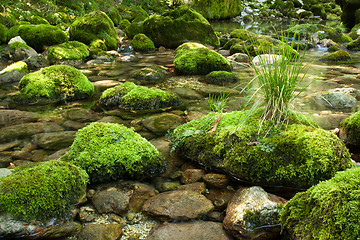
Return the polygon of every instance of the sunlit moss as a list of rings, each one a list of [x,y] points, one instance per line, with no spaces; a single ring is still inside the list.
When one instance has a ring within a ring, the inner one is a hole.
[[[348,143],[355,145],[360,146],[360,110],[352,115],[341,122],[341,128],[345,131],[347,140]]]
[[[70,41],[61,44],[50,47],[48,51],[48,59],[55,62],[58,61],[67,60],[71,60],[84,59],[89,56],[89,54],[88,47],[84,44],[80,42],[76,41]]]
[[[155,47],[154,44],[151,39],[150,39],[144,34],[139,34],[135,35],[131,43],[135,51],[144,52],[151,52],[155,51]]]

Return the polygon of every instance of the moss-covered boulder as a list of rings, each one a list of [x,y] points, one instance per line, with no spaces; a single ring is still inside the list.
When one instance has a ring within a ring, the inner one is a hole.
[[[39,25],[21,25],[18,29],[18,33],[25,42],[34,49],[39,52],[43,51],[45,46],[50,46],[62,43],[68,40],[66,33],[59,28],[48,24],[41,24]]]
[[[336,172],[353,166],[349,152],[342,141],[335,135],[324,130],[304,125],[290,124],[297,121],[298,117],[290,117],[289,125],[278,131],[272,130],[269,134],[270,122],[264,121],[259,133],[259,129],[262,111],[257,111],[248,117],[243,125],[244,117],[249,113],[246,111],[225,113],[220,116],[213,113],[175,128],[172,143],[173,148],[186,157],[208,168],[223,170],[238,179],[253,185],[290,187],[298,189],[308,188],[321,181],[332,178]],[[211,128],[219,121],[216,131]]]
[[[360,235],[360,216],[357,210],[360,206],[360,196],[359,192],[360,180],[360,169],[358,167],[339,172],[331,179],[320,183],[304,192],[298,193],[286,204],[281,213],[281,226],[288,231],[292,239],[320,239],[324,240],[337,239],[357,239]]]
[[[131,110],[135,110],[156,109],[176,106],[181,104],[181,101],[178,96],[173,93],[164,91],[159,89],[147,88],[148,87],[139,86],[131,82],[127,82],[125,83],[105,90],[99,100],[99,104],[102,108],[107,110],[112,109]]]
[[[32,16],[28,19],[30,23],[35,25],[44,24],[50,24],[47,20],[42,17],[34,15]]]
[[[142,33],[135,35],[131,43],[133,47],[134,50],[137,51],[145,53],[147,53],[155,51],[155,47],[153,41],[144,34],[140,34]]]
[[[230,72],[224,71],[214,71],[206,75],[205,80],[206,83],[216,84],[218,85],[222,85],[225,83],[233,83],[238,81],[239,79],[235,74]]]
[[[98,56],[106,56],[107,54],[106,52],[107,48],[106,44],[104,40],[103,40],[98,39],[92,42],[89,47],[90,53],[91,56],[96,58]]]
[[[87,56],[88,58],[89,54],[88,47],[83,43],[76,41],[71,41],[50,47],[48,51],[48,59],[52,62],[59,62],[67,60],[84,60]]]
[[[119,124],[111,123],[99,123],[95,122],[79,130],[73,143],[70,150],[62,157],[62,160],[71,162],[85,170],[89,175],[91,183],[106,182],[121,179],[135,178],[140,179],[161,171],[163,164],[160,154],[152,144],[131,129]]]
[[[342,10],[341,20],[348,29],[351,29],[355,25],[360,22],[357,22],[356,13],[360,7],[360,2],[356,0],[336,0],[336,3],[340,5]]]
[[[164,79],[166,74],[168,73],[167,68],[164,67],[159,65],[155,65],[157,66],[146,67],[132,72],[130,76],[134,78],[139,80],[143,80],[147,82],[154,82],[159,81]]]
[[[107,46],[108,50],[112,49],[116,49],[118,40],[116,30],[114,27],[114,24],[108,16],[103,12],[99,11],[95,11],[87,14],[80,18],[75,21],[71,26],[69,30],[70,39],[82,42],[88,45],[95,40],[99,39],[104,40]]]
[[[123,19],[119,24],[119,26],[118,27],[123,30],[124,30],[131,25],[130,21],[127,19]]]
[[[34,102],[46,99],[48,100],[61,101],[73,100],[90,97],[94,92],[94,85],[88,80],[86,76],[77,69],[73,67],[65,65],[54,65],[42,69],[42,70],[27,74],[20,80],[19,85],[20,94],[16,97],[18,101],[30,102]]]
[[[341,122],[341,128],[344,132],[345,133],[345,137],[344,141],[348,144],[349,144],[360,147],[360,110],[352,115]]]
[[[13,26],[17,24],[17,20],[14,14],[9,12],[5,11],[5,13],[1,14],[0,17],[0,24],[2,24],[9,28],[11,28]]]
[[[360,37],[358,37],[358,38],[348,43],[346,47],[347,49],[355,51],[360,51]]]
[[[115,7],[111,7],[108,11],[107,14],[113,22],[114,24],[114,26],[118,26],[122,20],[122,18],[119,12]]]
[[[72,215],[71,209],[75,204],[85,193],[86,185],[88,181],[88,176],[86,172],[80,168],[66,162],[53,160],[48,162],[36,163],[25,165],[15,168],[10,175],[0,178],[0,211],[2,214],[7,213],[24,220],[38,220],[43,221],[55,218],[64,220]]]
[[[212,27],[206,19],[200,14],[194,10],[185,6],[181,6],[171,11],[167,12],[162,15],[153,15],[146,19],[143,24],[143,33],[153,41],[156,47],[163,46],[169,48],[175,48],[187,41],[197,41],[203,44],[206,44],[214,46],[219,46],[219,40]]]
[[[347,52],[343,50],[339,50],[334,52],[333,52],[329,54],[325,55],[319,59],[321,60],[319,61],[329,61],[333,62],[340,61],[348,61],[352,59],[351,55]]]
[[[0,23],[0,44],[5,43],[7,40],[7,34],[8,30],[5,25],[4,25]]]
[[[10,72],[16,70],[21,73],[28,73],[29,71],[27,67],[27,64],[23,61],[19,61],[14,63],[13,63],[8,66],[4,69],[0,71],[0,76],[3,73]]]
[[[202,1],[193,1],[192,5],[191,6],[205,17],[205,18],[210,19],[227,19],[241,15],[242,7],[242,1],[240,0],[232,0],[228,1],[216,0],[217,1],[211,0],[204,0]]]
[[[184,43],[176,49],[176,53],[174,61],[175,69],[175,73],[183,75],[205,75],[213,71],[232,71],[232,66],[228,60],[218,53],[200,44]]]

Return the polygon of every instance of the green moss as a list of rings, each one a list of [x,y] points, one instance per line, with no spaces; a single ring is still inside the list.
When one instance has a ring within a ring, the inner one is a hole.
[[[132,110],[155,109],[168,107],[180,105],[181,101],[178,96],[173,93],[164,91],[159,89],[155,89],[139,86],[131,82],[127,82],[125,83],[111,88],[104,91],[99,101],[100,105],[105,109],[111,109],[118,108],[126,110]]]
[[[212,113],[202,118],[190,122],[175,129],[172,142],[181,154],[209,168],[222,169],[238,179],[249,183],[269,186],[282,186],[298,188],[307,188],[323,180],[331,178],[336,172],[353,166],[349,153],[344,144],[334,135],[324,130],[303,125],[291,124],[304,120],[294,116],[289,116],[289,126],[274,132],[267,132],[272,126],[271,122],[264,122],[259,134],[260,116],[262,112],[261,110],[250,115],[242,127],[238,127],[249,112],[239,112],[223,113],[216,131],[212,133],[207,133],[212,127],[218,116]]]
[[[254,40],[256,37],[256,35],[251,32],[248,31],[244,29],[237,29],[233,30],[230,34],[231,39],[232,38],[235,38],[240,39],[244,41],[250,40]]]
[[[17,20],[14,14],[4,11],[6,12],[0,15],[0,24],[2,24],[9,28],[15,25],[16,25],[17,21]]]
[[[336,28],[329,27],[321,24],[300,24],[292,27],[285,31],[286,33],[299,39],[303,39],[304,38],[310,40],[311,40],[312,35],[317,32],[319,33],[318,36],[320,40],[328,38],[336,42],[340,42],[342,40],[343,36],[343,35],[340,29]]]
[[[19,27],[18,32],[21,37],[26,43],[37,51],[43,51],[44,46],[49,46],[59,44],[64,42],[68,40],[66,33],[57,27],[47,24],[42,24],[38,25],[22,25]]]
[[[122,18],[119,12],[116,8],[112,7],[107,13],[107,14],[113,22],[114,24],[114,26],[118,26],[122,20]]]
[[[18,62],[13,63],[1,71],[0,73],[9,72],[10,72],[14,70],[16,70],[21,73],[27,73],[29,72],[27,66],[27,64],[26,63],[22,61],[18,61]]]
[[[348,61],[352,59],[350,54],[343,50],[338,50],[338,51],[331,53],[320,58],[320,61]]]
[[[241,0],[219,1],[221,0],[212,1],[214,0],[204,0],[202,1],[194,1],[192,5],[192,7],[204,16],[205,18],[210,19],[226,19],[231,18],[237,16],[241,14],[242,7]]]
[[[49,24],[49,22],[45,19],[39,16],[34,15],[32,16],[31,16],[29,20],[31,24],[37,25],[42,24]]]
[[[326,20],[327,15],[326,14],[325,9],[323,5],[324,4],[316,4],[311,6],[310,10],[315,16],[319,16],[323,19]]]
[[[231,71],[232,67],[228,60],[222,56],[218,53],[203,46],[195,47],[191,47],[188,49],[183,49],[183,46],[179,46],[182,51],[176,51],[175,60],[174,59],[175,70],[177,74],[188,75],[198,75],[196,74],[204,75],[209,73],[213,71]],[[185,43],[186,46],[192,43]]]
[[[347,44],[346,48],[350,50],[356,51],[360,51],[360,37],[356,38],[358,39],[352,41]]]
[[[346,141],[351,144],[353,145],[360,146],[360,110],[349,117],[345,119],[341,122],[341,128],[345,131],[346,135]]]
[[[165,67],[158,65],[151,67],[146,67],[132,72],[130,76],[136,79],[150,81],[155,81],[162,80],[167,72],[167,70]]]
[[[223,49],[228,50],[230,50],[231,47],[236,44],[240,44],[246,42],[240,39],[234,38],[233,38],[231,39],[230,39],[224,44]]]
[[[151,39],[150,39],[144,34],[139,34],[135,35],[131,43],[135,51],[143,52],[148,53],[146,52],[151,52],[155,51],[155,47],[154,44]]]
[[[53,62],[61,61],[66,60],[71,60],[84,59],[89,56],[89,54],[88,47],[84,44],[80,42],[76,41],[70,41],[61,44],[50,47],[48,51],[48,59]]]
[[[236,82],[239,80],[237,76],[233,73],[225,71],[214,71],[206,75],[205,80],[205,82],[210,83],[221,85],[225,83],[231,83]]]
[[[99,39],[104,40],[107,46],[108,50],[112,49],[116,49],[118,40],[116,31],[113,23],[109,17],[105,13],[100,11],[98,11],[89,13],[82,17],[76,20],[71,26],[69,30],[70,39],[82,42],[86,44],[89,44],[95,40]]]
[[[105,51],[107,50],[107,45],[106,47],[105,41],[99,39],[94,41],[90,44],[90,55],[93,56],[106,56],[109,54]]]
[[[125,29],[131,25],[132,24],[128,21],[130,20],[124,19],[120,22],[119,27],[120,29],[125,30],[127,30]]]
[[[0,25],[0,44],[3,43],[5,43],[7,40],[7,33],[8,31],[5,25],[1,24]]]
[[[339,42],[342,43],[348,43],[352,41],[353,39],[348,35],[344,34],[343,33]]]
[[[127,37],[132,39],[133,37],[134,39],[134,36],[143,32],[143,22],[133,22],[125,29],[125,33]]]
[[[90,125],[79,130],[69,152],[62,157],[63,160],[71,162],[86,170],[90,177],[90,181],[94,183],[111,181],[118,179],[127,179],[128,177],[140,179],[145,177],[152,173],[161,171],[163,164],[159,153],[155,147],[137,133],[130,129],[122,125],[111,123],[91,123]]]
[[[359,184],[360,186],[360,168],[353,168],[345,171],[339,172],[331,179],[320,183],[304,192],[296,194],[284,207],[281,213],[281,224],[283,228],[288,230],[292,238],[301,239],[320,239],[324,240],[341,239],[357,239],[360,235],[360,213],[355,209],[359,209],[360,205]]]
[[[14,52],[21,47],[25,48],[26,49],[30,49],[30,48],[27,44],[20,42],[13,42],[9,47],[10,53],[12,54],[16,53]]]
[[[29,220],[50,220],[54,218],[59,218],[64,220],[71,215],[71,208],[81,196],[85,193],[86,185],[88,181],[88,176],[85,171],[71,164],[65,162],[52,160],[47,162],[35,163],[15,168],[11,174],[0,179],[0,212],[9,213],[21,219]]]
[[[54,100],[71,100],[85,98],[91,96],[94,92],[94,85],[89,81],[85,75],[75,68],[67,65],[52,65],[54,66],[46,67],[39,71],[27,74],[21,79],[19,83],[20,97],[27,101],[35,101],[39,98],[44,98]]]

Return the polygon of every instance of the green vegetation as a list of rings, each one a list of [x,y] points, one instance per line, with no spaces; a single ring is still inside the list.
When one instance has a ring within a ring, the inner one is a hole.
[[[1,71],[0,72],[1,73],[10,72],[14,70],[18,70],[16,71],[23,73],[27,73],[29,72],[27,66],[27,64],[26,63],[22,61],[18,61],[18,62],[13,63]]]
[[[76,41],[71,41],[50,47],[48,51],[48,59],[53,62],[61,61],[66,60],[73,60],[82,59],[82,60],[89,56],[89,54],[88,47],[84,44],[80,42]]]
[[[155,109],[176,106],[182,103],[178,96],[173,93],[164,91],[159,89],[155,89],[139,86],[131,82],[125,82],[124,84],[116,86],[112,88],[105,90],[100,98],[99,103],[103,109],[112,109],[117,108],[125,110],[132,110]]]
[[[25,48],[26,49],[30,49],[30,48],[27,44],[20,42],[16,42],[12,43],[9,47],[10,53],[12,54],[16,53],[14,52],[21,47]]]
[[[115,7],[111,7],[110,10],[107,11],[107,14],[113,22],[114,24],[114,26],[118,26],[122,20],[122,18],[119,12]]]
[[[358,37],[358,38],[348,43],[346,47],[347,49],[355,51],[360,51],[360,37]]]
[[[351,55],[347,52],[343,50],[339,50],[332,53],[326,55],[320,58],[320,61],[348,61],[352,59]]]
[[[132,72],[130,76],[136,79],[150,81],[156,81],[164,79],[165,76],[167,72],[167,69],[164,67],[159,65],[155,65],[157,66],[147,67]]]
[[[89,81],[85,75],[75,68],[67,65],[52,65],[54,66],[46,67],[39,71],[27,74],[20,80],[19,85],[20,94],[19,95],[20,101],[29,101],[31,102],[39,100],[39,98],[43,98],[53,100],[72,100],[90,97],[94,92],[94,85]]]
[[[342,131],[343,129],[346,134],[346,142],[356,146],[360,146],[360,110],[349,117],[345,119],[341,122],[341,125]]]
[[[70,151],[63,156],[61,160],[69,161],[86,170],[90,177],[90,181],[93,183],[106,182],[121,179],[135,178],[140,179],[162,170],[163,162],[160,157],[160,154],[155,147],[137,133],[130,129],[122,125],[111,123],[100,123],[94,122],[78,131],[75,139]]]
[[[4,25],[0,23],[0,44],[3,43],[5,43],[7,40],[7,34],[8,30],[5,25]]]
[[[155,47],[154,44],[151,39],[150,39],[144,34],[140,34],[142,33],[135,35],[131,43],[135,51],[143,52],[146,53],[153,52],[155,51]]]
[[[215,51],[211,50],[201,44],[195,43],[189,43],[185,43],[177,48],[175,57],[174,61],[175,69],[175,73],[183,75],[205,75],[213,71],[231,71],[232,67],[228,60]]]
[[[11,174],[0,179],[0,212],[8,213],[24,220],[49,220],[56,218],[64,220],[71,216],[71,209],[74,205],[86,191],[86,185],[88,181],[88,176],[85,171],[77,167],[72,164],[60,161],[50,160],[52,161],[37,163],[16,167]]]
[[[320,183],[304,192],[297,193],[284,207],[281,213],[281,226],[289,232],[291,238],[298,239],[317,239],[321,240],[344,239],[357,239],[360,235],[360,216],[359,211],[355,211],[360,207],[360,196],[359,192],[360,176],[360,168],[353,168],[342,172],[338,172],[332,179]]]
[[[41,24],[39,25],[21,25],[18,30],[18,32],[21,37],[26,43],[37,51],[42,53],[44,46],[50,46],[62,43],[68,40],[66,33],[57,27],[47,24]]]
[[[205,18],[210,19],[226,19],[230,18],[235,17],[241,14],[242,6],[242,1],[240,0],[221,1],[219,0],[213,1],[215,0],[203,0],[201,1],[193,1],[192,7],[204,16]]]
[[[39,16],[34,15],[36,16],[31,16],[29,20],[31,24],[37,25],[42,24],[49,24],[49,22],[45,19]]]
[[[120,22],[119,27],[120,29],[125,30],[127,30],[125,29],[131,25],[131,24],[128,19],[124,19]]]

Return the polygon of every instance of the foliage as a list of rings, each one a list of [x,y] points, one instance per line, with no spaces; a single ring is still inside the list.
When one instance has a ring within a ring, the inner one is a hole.
[[[232,0],[228,1],[216,0],[217,1],[211,0],[196,0],[194,1],[193,1],[191,6],[196,10],[200,12],[205,18],[210,19],[227,19],[241,15],[242,6],[241,1],[242,0]]]
[[[7,30],[6,26],[0,23],[0,44],[3,43],[5,43],[7,39],[7,34],[8,30]]]
[[[58,61],[69,60],[84,59],[89,56],[89,54],[88,47],[84,44],[80,42],[76,41],[71,41],[50,47],[48,51],[48,59],[55,62]]]
[[[62,160],[71,162],[86,170],[90,177],[91,183],[106,182],[119,179],[134,178],[141,179],[153,173],[161,171],[163,163],[158,152],[155,147],[137,133],[130,129],[122,125],[111,123],[101,123],[95,122],[78,131],[75,139],[70,151],[63,156]]]
[[[85,193],[86,185],[88,181],[88,176],[85,171],[77,167],[72,164],[60,161],[50,160],[52,161],[37,163],[16,167],[11,174],[0,179],[0,212],[7,212],[21,219],[40,220],[49,220],[55,218],[65,219],[71,215],[71,208],[81,196]]]
[[[359,211],[355,211],[360,207],[360,196],[359,192],[360,176],[360,168],[356,167],[345,171],[339,172],[331,179],[320,183],[307,190],[308,191],[296,194],[284,207],[281,213],[281,224],[283,228],[288,230],[292,238],[309,240],[312,239],[333,240],[338,239],[357,239],[360,235],[360,216]]]

